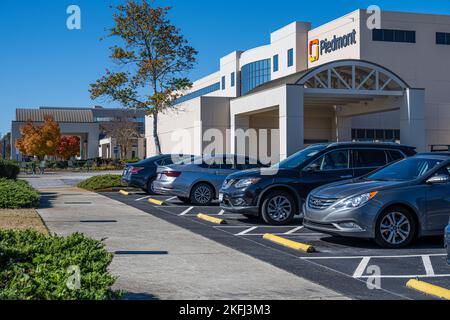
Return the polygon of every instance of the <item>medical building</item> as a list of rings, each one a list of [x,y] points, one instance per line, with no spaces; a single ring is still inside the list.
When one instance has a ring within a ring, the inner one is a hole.
[[[174,145],[173,136],[176,131],[181,129],[192,134],[193,140],[184,146],[186,153],[201,154],[208,143],[202,136],[209,128],[219,129],[227,138],[223,151],[232,153],[237,152],[236,129],[278,130],[277,137],[257,137],[267,140],[273,162],[283,159],[308,145],[315,143],[339,141],[393,141],[415,146],[420,151],[429,150],[429,145],[444,144],[450,145],[450,15],[421,14],[398,12],[381,12],[381,29],[370,28],[370,15],[364,10],[357,10],[313,29],[310,22],[294,22],[271,33],[267,44],[250,50],[233,52],[220,59],[218,71],[194,82],[192,89],[179,99],[174,110],[161,115],[158,130],[163,152],[170,153]],[[147,156],[154,153],[152,118],[146,117]]]

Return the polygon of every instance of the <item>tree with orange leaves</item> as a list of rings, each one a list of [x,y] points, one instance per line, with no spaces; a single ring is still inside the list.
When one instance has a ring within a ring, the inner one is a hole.
[[[65,160],[67,160],[71,158],[72,157],[81,155],[80,154],[80,138],[77,136],[63,136],[60,141],[57,151],[58,156],[59,156]]]
[[[44,118],[44,124],[40,125],[34,125],[32,121],[28,121],[24,126],[20,128],[21,138],[16,140],[16,146],[22,154],[30,156],[36,156],[40,159],[42,159],[46,156],[56,156],[61,137],[60,129],[58,124],[52,117],[48,116]]]

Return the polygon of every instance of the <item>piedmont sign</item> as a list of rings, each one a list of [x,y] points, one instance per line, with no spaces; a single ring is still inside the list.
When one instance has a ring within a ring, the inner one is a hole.
[[[315,62],[319,60],[321,56],[347,47],[353,45],[357,44],[356,37],[357,33],[355,29],[350,33],[339,37],[335,35],[331,41],[326,38],[324,40],[314,39],[309,42],[309,54],[310,62]]]

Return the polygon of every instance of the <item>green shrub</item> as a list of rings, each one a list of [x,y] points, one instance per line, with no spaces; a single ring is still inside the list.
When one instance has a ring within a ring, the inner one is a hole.
[[[142,159],[138,158],[133,158],[135,159],[120,160],[120,163],[124,165],[126,164],[135,163],[142,161]]]
[[[111,286],[115,283],[115,278],[109,274],[107,269],[114,256],[106,250],[103,243],[86,237],[78,233],[66,238],[46,236],[30,230],[28,231],[0,231],[0,300],[103,300],[119,298],[121,293],[111,291]],[[76,278],[70,268],[74,266],[80,270],[80,286],[67,286],[67,282],[74,284],[78,282],[71,280]]]
[[[78,187],[84,189],[93,191],[100,190],[109,189],[115,187],[119,187],[123,186],[120,175],[101,175],[99,176],[95,176],[88,179],[78,184]]]
[[[18,175],[20,172],[20,167],[16,161],[12,161],[4,160],[0,159],[0,178],[15,179],[16,179]]]
[[[13,180],[2,178],[0,181],[0,208],[7,208],[12,209],[23,208],[27,208],[38,207],[40,200],[40,194],[25,181],[21,180]]]

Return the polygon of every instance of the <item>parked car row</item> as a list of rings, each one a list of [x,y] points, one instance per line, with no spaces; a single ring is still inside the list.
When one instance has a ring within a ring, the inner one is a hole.
[[[227,212],[259,217],[272,226],[290,224],[296,215],[303,215],[305,228],[333,235],[373,239],[382,247],[399,248],[409,245],[416,237],[440,235],[449,221],[450,205],[450,153],[433,153],[416,155],[415,148],[391,143],[333,143],[313,145],[301,151],[272,167],[265,166],[255,159],[233,155],[195,156],[187,155],[177,156],[165,155],[147,159],[138,163],[128,165],[124,170],[123,179],[129,186],[138,187],[150,193],[177,196],[183,203],[204,206],[209,205],[215,200],[219,200],[221,208]],[[450,244],[447,228],[447,249]]]

